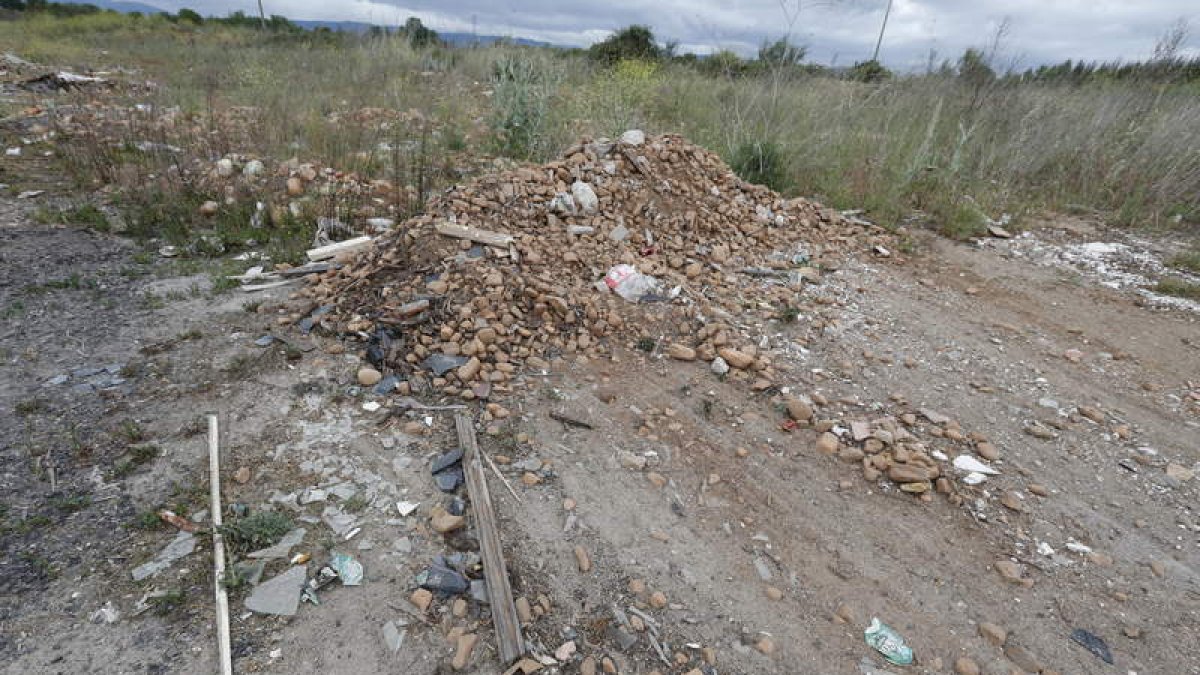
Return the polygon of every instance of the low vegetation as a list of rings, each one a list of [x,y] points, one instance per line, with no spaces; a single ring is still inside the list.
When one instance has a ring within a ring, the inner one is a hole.
[[[474,161],[488,153],[518,160],[546,160],[581,135],[613,136],[628,128],[677,132],[720,153],[745,178],[791,194],[816,196],[839,208],[862,208],[876,221],[892,227],[916,219],[957,238],[980,234],[988,219],[1080,204],[1103,212],[1109,221],[1134,226],[1167,226],[1200,218],[1200,106],[1200,60],[1180,58],[1179,41],[1165,38],[1153,60],[1140,64],[1065,64],[1017,73],[996,72],[996,53],[978,49],[915,74],[897,74],[870,60],[841,71],[805,63],[805,49],[784,40],[764,44],[754,59],[723,52],[703,59],[658,42],[649,27],[633,26],[586,50],[495,46],[451,49],[417,21],[360,35],[301,30],[278,16],[260,26],[257,17],[204,18],[193,12],[144,16],[100,12],[32,10],[33,3],[10,2],[17,10],[0,22],[0,43],[26,59],[82,69],[114,65],[140,69],[162,87],[124,92],[125,102],[159,110],[179,107],[178,123],[165,129],[135,114],[118,126],[98,119],[96,130],[60,145],[66,166],[83,185],[114,185],[129,234],[186,247],[187,255],[212,256],[258,247],[279,261],[294,261],[311,241],[315,216],[351,217],[365,203],[362,195],[328,195],[312,202],[304,214],[268,214],[265,227],[250,227],[258,194],[243,194],[202,224],[195,210],[213,195],[177,167],[233,153],[262,158],[269,168],[292,157],[409,188],[393,204],[399,217],[419,211],[426,194],[490,166]],[[362,124],[353,121],[377,110],[411,113],[410,123]],[[107,228],[103,212],[82,206],[63,220]]]

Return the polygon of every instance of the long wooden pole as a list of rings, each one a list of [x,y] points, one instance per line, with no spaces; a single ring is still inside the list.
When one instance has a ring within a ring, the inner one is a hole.
[[[231,646],[228,597],[225,585],[226,564],[224,543],[221,528],[223,522],[220,492],[219,435],[218,416],[214,413],[208,413],[209,438],[209,459],[211,512],[214,558],[214,588],[217,617],[217,626],[220,666],[222,675],[232,675]]]
[[[470,503],[475,519],[479,537],[485,577],[500,655],[505,668],[524,653],[524,647],[498,530],[498,524],[490,497],[471,417],[466,412],[458,412],[455,418],[458,440],[464,451],[464,466]]]
[[[892,6],[892,0],[888,0],[888,2],[875,49],[873,54],[872,61],[878,62],[879,53],[882,41]]]

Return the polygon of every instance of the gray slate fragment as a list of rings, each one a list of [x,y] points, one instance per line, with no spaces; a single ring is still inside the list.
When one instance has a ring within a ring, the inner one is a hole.
[[[179,559],[193,552],[196,546],[196,539],[194,534],[181,531],[154,559],[135,568],[132,572],[133,581],[141,581],[166,569]]]
[[[299,545],[303,540],[306,533],[306,528],[297,528],[290,531],[276,544],[272,546],[249,553],[246,557],[257,559],[269,559],[284,558],[288,557],[292,548]]]
[[[403,645],[404,640],[406,636],[406,630],[398,627],[395,621],[387,621],[383,627],[383,634],[386,645],[390,652],[394,654],[399,652]]]
[[[254,562],[244,561],[235,564],[233,567],[234,572],[243,580],[251,586],[257,585],[260,581],[265,569],[266,560],[259,560]]]
[[[306,567],[297,565],[258,586],[245,601],[246,608],[257,613],[291,616],[295,615],[299,605],[302,590],[307,580]]]

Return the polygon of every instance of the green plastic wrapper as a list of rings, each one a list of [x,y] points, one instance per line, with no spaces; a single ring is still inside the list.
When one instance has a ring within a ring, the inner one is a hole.
[[[913,664],[913,652],[905,643],[904,639],[896,632],[877,618],[873,618],[871,623],[864,633],[866,643],[884,656],[886,660],[895,665],[905,666]]]

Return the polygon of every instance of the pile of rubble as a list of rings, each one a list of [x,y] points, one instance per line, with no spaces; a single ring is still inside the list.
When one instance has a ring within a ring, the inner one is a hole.
[[[568,149],[561,160],[490,175],[431,200],[427,214],[405,222],[361,254],[343,256],[344,265],[319,276],[302,294],[323,311],[321,322],[367,341],[367,356],[379,370],[395,375],[401,392],[433,390],[471,400],[510,388],[522,367],[542,371],[556,357],[601,357],[617,343],[655,349],[670,343],[669,355],[682,360],[705,359],[734,376],[770,383],[777,375],[770,358],[738,325],[759,314],[768,319],[792,313],[802,287],[848,253],[883,250],[889,235],[871,224],[849,220],[806,199],[786,199],[771,190],[742,181],[717,156],[674,135],[649,138],[633,130],[617,141],[584,141]]]

